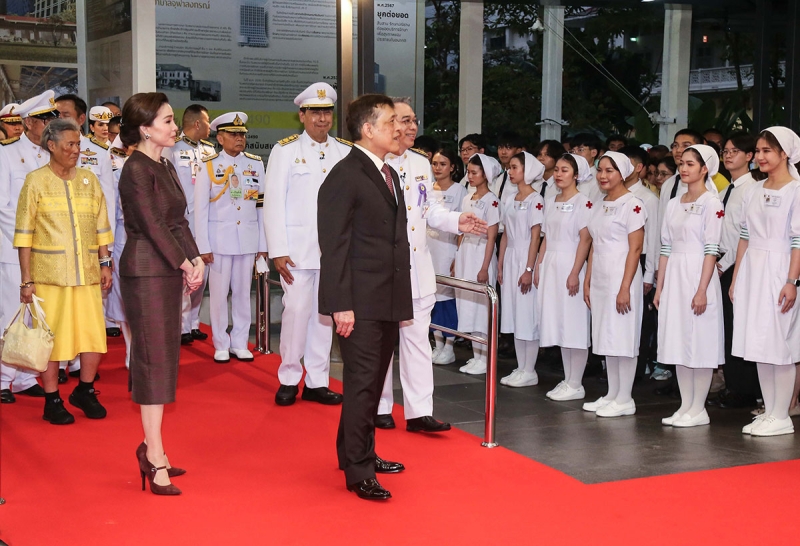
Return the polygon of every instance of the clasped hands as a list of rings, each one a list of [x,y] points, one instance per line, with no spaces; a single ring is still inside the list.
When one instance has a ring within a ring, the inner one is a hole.
[[[190,262],[187,260],[181,268],[183,271],[183,280],[187,294],[193,292],[201,287],[203,283],[205,270],[205,263],[203,257],[199,256]]]

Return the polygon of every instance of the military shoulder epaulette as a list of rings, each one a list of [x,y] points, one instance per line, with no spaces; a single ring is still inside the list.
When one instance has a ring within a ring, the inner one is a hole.
[[[127,157],[125,150],[115,147],[110,148],[110,153],[121,157]]]
[[[89,140],[96,145],[97,145],[106,150],[110,149],[109,148],[109,145],[107,143],[103,142],[98,139],[93,135],[89,136]]]
[[[218,157],[220,155],[217,153],[213,154],[213,155],[203,158],[202,159],[203,162],[207,162],[212,160]]]
[[[199,142],[213,148],[215,147],[214,144],[207,140],[205,140],[201,139]]]
[[[290,143],[295,141],[299,138],[300,134],[295,134],[278,141],[278,145],[284,146]]]
[[[244,152],[244,155],[249,158],[254,160],[258,160],[261,161],[262,159],[260,156],[246,152]]]
[[[335,139],[339,142],[343,144],[351,147],[354,145],[353,142],[347,140],[339,137],[335,137]]]
[[[427,154],[424,150],[417,148],[409,148],[409,150],[418,154],[426,157],[427,159]]]
[[[183,136],[179,135],[177,136],[176,136],[174,140],[176,143],[181,141],[183,138]]]
[[[0,140],[0,145],[1,145],[5,146],[13,143],[19,140],[21,138],[19,137],[11,137],[13,138],[3,139],[5,140]]]

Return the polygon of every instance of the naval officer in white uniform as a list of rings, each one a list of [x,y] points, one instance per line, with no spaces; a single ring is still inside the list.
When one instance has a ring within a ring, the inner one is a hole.
[[[213,156],[216,152],[214,145],[207,140],[210,133],[210,124],[208,110],[203,105],[193,104],[184,109],[181,125],[182,131],[173,147],[164,149],[166,157],[173,163],[181,183],[187,202],[186,217],[193,234],[195,236],[194,213],[194,189],[198,172],[203,166],[203,160]],[[182,305],[182,317],[181,344],[190,344],[195,340],[205,340],[209,336],[199,329],[199,315],[205,289],[205,280],[200,288],[188,294],[184,293]],[[206,276],[211,269],[206,268]]]
[[[280,386],[275,398],[276,405],[287,406],[295,402],[304,364],[306,373],[302,399],[329,405],[341,404],[343,395],[329,390],[330,351],[332,342],[332,317],[318,314],[318,293],[320,278],[320,252],[317,233],[317,195],[321,185],[332,168],[350,152],[352,143],[328,136],[333,120],[333,110],[337,95],[331,86],[324,82],[312,84],[295,98],[294,102],[299,108],[299,117],[304,126],[304,132],[279,141],[270,154],[267,167],[263,225],[275,268],[279,272],[284,293],[280,344],[281,364],[278,371]]]
[[[220,153],[204,159],[196,178],[194,190],[195,216],[195,235],[198,248],[205,263],[209,264],[210,317],[215,351],[214,362],[227,364],[231,356],[241,361],[253,361],[253,354],[247,349],[251,319],[250,296],[254,263],[257,258],[267,258],[267,246],[260,209],[263,202],[264,166],[260,156],[245,152],[248,116],[242,112],[229,112],[211,121],[211,131],[217,131],[217,138],[223,149]],[[233,326],[229,337],[228,332],[228,295],[231,291],[231,310]]]
[[[400,151],[398,155],[388,154],[385,160],[399,175],[407,210],[407,234],[410,245],[411,277],[414,319],[400,323],[399,349],[400,374],[404,397],[404,411],[408,431],[438,432],[450,430],[450,424],[433,419],[433,379],[431,346],[428,339],[431,312],[435,303],[436,283],[434,267],[427,243],[427,226],[451,233],[481,233],[486,231],[486,223],[477,219],[473,213],[452,212],[440,202],[428,198],[433,190],[433,176],[430,164],[425,153],[411,149],[418,132],[418,121],[408,98],[394,99],[397,119],[401,126]],[[393,404],[392,367],[390,362],[375,422],[377,428],[391,428],[395,426],[391,413]]]
[[[0,229],[2,236],[0,243],[0,324],[5,328],[20,306],[19,287],[21,279],[17,249],[13,247],[17,204],[20,192],[28,173],[46,165],[50,158],[49,151],[39,145],[42,132],[50,121],[58,117],[53,91],[48,90],[18,106],[15,111],[22,119],[26,131],[21,136],[3,141],[0,147]],[[0,363],[0,400],[4,403],[13,403],[15,399],[13,392],[44,397],[44,390],[37,384],[36,375]]]

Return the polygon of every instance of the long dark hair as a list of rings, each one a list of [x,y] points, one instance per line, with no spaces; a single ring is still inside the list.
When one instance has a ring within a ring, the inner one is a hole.
[[[434,156],[438,154],[443,156],[449,160],[451,164],[451,178],[458,183],[464,176],[462,162],[458,154],[450,148],[441,148],[434,153]]]

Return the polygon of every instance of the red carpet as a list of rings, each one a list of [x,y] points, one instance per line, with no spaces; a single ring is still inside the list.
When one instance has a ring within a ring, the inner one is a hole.
[[[342,474],[337,468],[334,445],[339,409],[300,401],[289,409],[274,406],[278,356],[258,356],[254,363],[213,364],[210,340],[183,350],[177,403],[170,407],[165,418],[166,449],[174,465],[189,469],[187,475],[173,480],[185,493],[172,499],[141,492],[134,450],[141,440],[138,409],[128,398],[121,340],[111,340],[97,385],[110,416],[102,421],[88,421],[78,409],[74,426],[56,427],[41,421],[42,400],[19,397],[16,404],[2,406],[1,494],[8,502],[0,508],[0,538],[12,546],[65,545],[197,545],[332,544],[363,545],[538,544],[573,545],[796,544],[800,460],[589,486],[507,450],[482,448],[477,438],[457,430],[442,436],[414,435],[400,429],[378,432],[378,453],[386,458],[403,461],[408,471],[379,478],[395,497],[387,503],[369,503],[346,491]],[[73,378],[61,391],[65,398],[76,383]],[[394,418],[402,424],[402,407]]]

